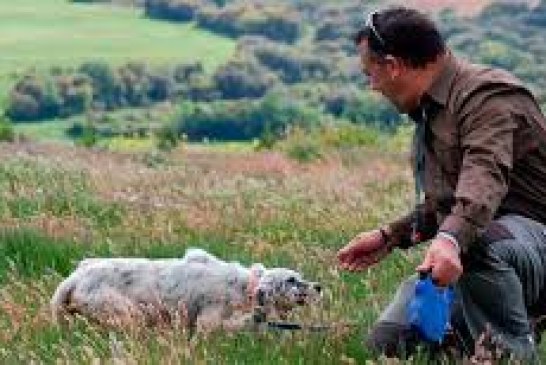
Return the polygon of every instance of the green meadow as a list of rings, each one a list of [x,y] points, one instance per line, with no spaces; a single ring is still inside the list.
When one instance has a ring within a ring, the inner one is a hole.
[[[205,67],[209,70],[224,62],[233,52],[235,45],[234,41],[195,28],[193,24],[183,25],[151,20],[144,17],[141,9],[101,4],[85,4],[71,3],[65,0],[21,0],[13,1],[1,0],[0,5],[0,67],[0,100],[5,100],[8,88],[17,77],[32,69],[46,70],[52,67],[76,67],[84,62],[92,60],[101,60],[117,65],[133,60],[146,62],[152,65],[162,65],[202,61]]]

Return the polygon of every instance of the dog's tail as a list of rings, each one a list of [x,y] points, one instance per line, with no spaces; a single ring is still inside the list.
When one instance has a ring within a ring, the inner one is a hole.
[[[59,285],[54,293],[50,302],[50,306],[52,317],[55,322],[60,324],[64,322],[66,315],[70,313],[71,301],[71,297],[74,290],[76,282],[75,278],[71,275],[66,279]]]

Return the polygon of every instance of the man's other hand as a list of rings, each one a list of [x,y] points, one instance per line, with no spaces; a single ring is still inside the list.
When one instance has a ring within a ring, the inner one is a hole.
[[[392,246],[385,238],[379,229],[368,232],[362,232],[354,238],[344,247],[338,251],[337,256],[340,267],[345,270],[350,271],[360,271],[365,269],[378,262],[392,251]],[[385,230],[384,230],[387,236],[391,233]]]
[[[422,263],[417,267],[417,271],[422,272],[431,272],[433,279],[441,286],[446,286],[455,283],[463,272],[463,269],[457,249],[447,238],[437,237],[432,242],[425,253],[425,257]]]

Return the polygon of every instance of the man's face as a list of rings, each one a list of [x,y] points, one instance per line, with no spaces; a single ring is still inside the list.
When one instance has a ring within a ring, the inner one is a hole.
[[[369,85],[371,89],[380,93],[394,104],[400,112],[407,112],[410,107],[408,104],[408,94],[412,91],[404,84],[404,68],[400,62],[395,58],[391,56],[380,56],[369,50],[367,41],[363,40],[358,47],[360,55],[362,70],[369,80]]]

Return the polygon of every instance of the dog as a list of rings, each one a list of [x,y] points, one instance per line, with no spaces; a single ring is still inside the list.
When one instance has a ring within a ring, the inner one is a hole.
[[[238,330],[255,323],[258,313],[262,321],[272,316],[283,318],[295,307],[316,302],[320,298],[321,287],[318,283],[305,281],[300,273],[286,268],[268,268],[257,262],[248,268],[236,262],[226,262],[201,249],[188,249],[183,259],[170,259],[154,260],[142,258],[91,258],[82,260],[73,273],[58,286],[50,302],[53,318],[62,323],[70,314],[79,314],[95,322],[117,326],[166,323],[172,325],[176,319],[192,332],[196,330],[211,330],[219,328]]]

